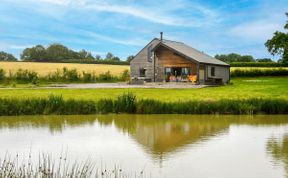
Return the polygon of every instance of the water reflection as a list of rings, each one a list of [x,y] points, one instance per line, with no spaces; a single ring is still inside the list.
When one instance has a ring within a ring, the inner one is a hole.
[[[188,145],[190,146],[208,139],[214,136],[228,132],[231,125],[251,125],[258,126],[287,124],[286,116],[257,116],[233,116],[181,115],[89,115],[87,116],[28,116],[6,117],[0,117],[0,129],[7,128],[11,129],[32,128],[39,128],[44,127],[49,129],[51,133],[61,132],[65,129],[87,125],[99,124],[103,127],[110,127],[114,126],[121,132],[126,133],[140,145],[153,157],[161,159],[164,157],[183,149]],[[283,160],[288,164],[288,136],[285,136],[281,144],[272,139],[268,142],[268,149],[275,158]]]
[[[283,163],[285,168],[286,174],[287,177],[288,175],[288,135],[287,133],[282,137],[284,138],[280,138],[272,137],[268,140],[267,145],[267,151],[273,158],[276,163]]]

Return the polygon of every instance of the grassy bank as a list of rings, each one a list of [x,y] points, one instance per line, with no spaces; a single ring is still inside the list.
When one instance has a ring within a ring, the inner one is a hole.
[[[0,89],[0,98],[46,98],[52,94],[57,96],[61,95],[64,99],[89,100],[97,101],[101,99],[116,99],[120,95],[126,92],[131,92],[136,95],[137,99],[151,99],[168,102],[187,101],[195,100],[212,101],[223,99],[247,99],[251,98],[278,99],[288,99],[288,77],[263,77],[259,78],[235,78],[231,80],[231,84],[226,86],[202,88],[200,89],[145,89],[137,88],[123,89],[119,88],[115,89],[110,88],[104,89],[65,89],[61,88],[55,89],[36,88],[26,89]]]
[[[71,99],[65,100],[60,96],[51,95],[47,98],[19,99],[0,99],[0,115],[40,115],[57,114],[61,115],[86,114],[120,113],[141,114],[288,114],[288,100],[280,99],[263,99],[259,98],[241,99],[222,99],[214,101],[207,101],[199,100],[180,102],[182,101],[174,102],[167,102],[150,99],[143,99],[137,100],[135,95],[128,93],[118,96],[116,100],[110,99],[102,99],[98,101],[80,100]]]

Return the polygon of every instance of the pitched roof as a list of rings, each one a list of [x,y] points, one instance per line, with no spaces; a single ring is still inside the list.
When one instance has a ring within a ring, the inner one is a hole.
[[[208,55],[187,45],[183,43],[174,41],[166,40],[162,40],[159,44],[155,46],[153,50],[157,49],[158,47],[162,45],[163,46],[171,49],[179,53],[192,60],[196,61],[200,63],[212,64],[219,65],[229,66],[230,65],[222,61]]]

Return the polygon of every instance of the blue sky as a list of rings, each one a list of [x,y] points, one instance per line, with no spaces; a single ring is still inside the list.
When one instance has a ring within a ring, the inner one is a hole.
[[[278,30],[283,31],[283,26],[286,20],[284,13],[288,10],[288,0],[208,0],[204,1],[196,0],[117,0],[13,0],[0,0],[0,49],[15,54],[17,58],[23,49],[38,44],[42,44],[46,46],[52,43],[61,43],[75,50],[85,49],[92,52],[94,55],[98,54],[104,57],[107,52],[111,52],[125,60],[128,55],[135,54],[152,39],[159,36],[160,31],[164,31],[164,38],[184,42],[194,47],[211,55],[220,54],[224,54],[234,52],[242,54],[250,54],[257,58],[270,57],[276,61],[278,57],[272,57],[267,51],[264,45],[265,41],[272,36],[274,31]]]

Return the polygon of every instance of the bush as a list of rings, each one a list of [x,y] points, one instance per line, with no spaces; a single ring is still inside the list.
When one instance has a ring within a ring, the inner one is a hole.
[[[129,69],[128,71],[127,69],[123,71],[120,78],[121,81],[129,81],[130,80],[130,76]]]
[[[6,78],[5,77],[6,72],[2,69],[0,69],[0,81],[2,81]]]
[[[71,69],[69,70],[68,68],[64,67],[63,70],[63,80],[68,81],[79,81],[80,78],[78,73],[77,70],[78,69]]]
[[[286,69],[280,68],[278,69],[266,69],[268,70],[254,69],[246,70],[240,69],[236,69],[233,71],[231,71],[231,77],[248,77],[265,76],[288,76],[288,70]]]
[[[269,62],[231,62],[230,65],[232,67],[288,67],[288,64],[283,63]]]
[[[110,72],[111,71],[107,71],[107,72],[100,74],[99,75],[97,79],[97,81],[101,81],[101,82],[105,81],[105,82],[109,81],[113,81],[114,79]]]
[[[83,82],[96,82],[96,77],[95,73],[91,73],[93,74],[84,72],[82,74],[82,78]]]
[[[36,72],[32,71],[24,70],[22,69],[18,69],[14,76],[12,77],[15,78],[16,81],[20,83],[31,83],[36,84],[38,81],[38,74]]]

